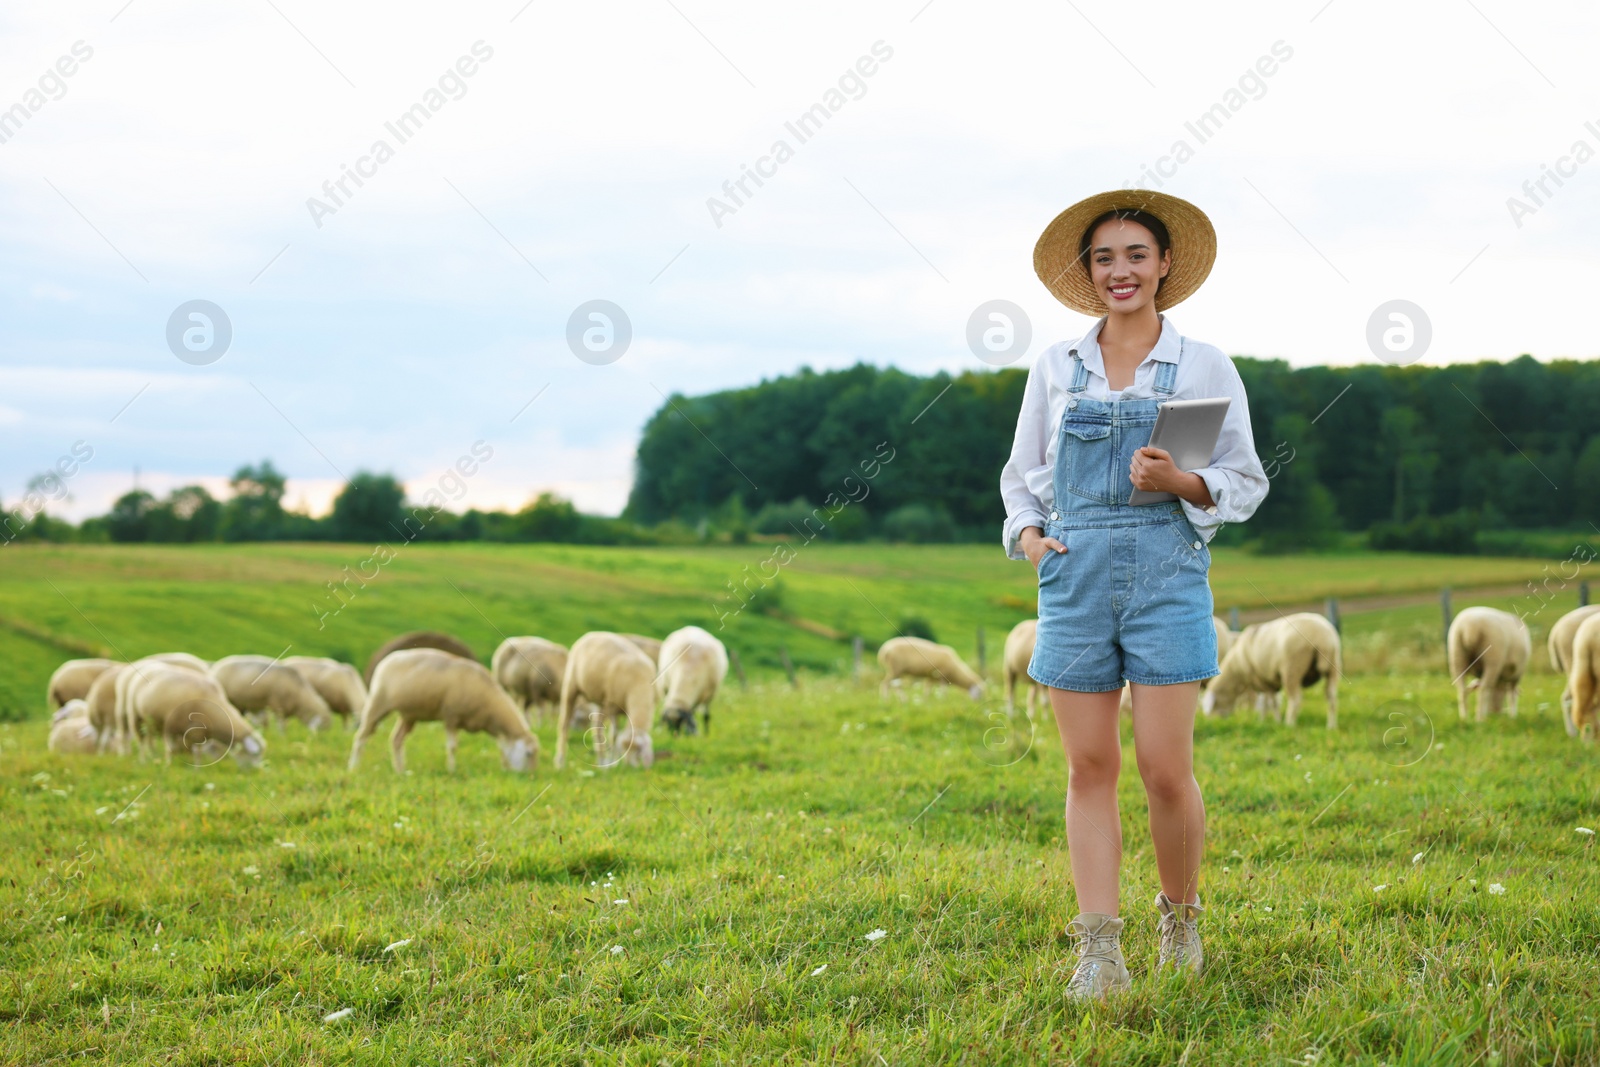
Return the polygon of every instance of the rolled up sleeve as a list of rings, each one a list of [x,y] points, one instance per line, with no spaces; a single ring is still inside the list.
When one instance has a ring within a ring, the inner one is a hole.
[[[1024,477],[1025,473],[1045,464],[1048,444],[1048,409],[1047,390],[1042,380],[1042,358],[1029,369],[1011,453],[1001,472],[1000,489],[1007,515],[1003,525],[1002,542],[1008,558],[1019,560],[1027,559],[1018,544],[1021,531],[1030,525],[1042,528],[1046,521],[1045,505],[1029,488]]]
[[[1255,448],[1247,397],[1242,380],[1232,362],[1224,356],[1216,381],[1208,395],[1225,395],[1231,398],[1210,466],[1191,471],[1204,481],[1214,502],[1213,507],[1203,508],[1184,499],[1182,504],[1186,515],[1204,540],[1208,543],[1224,523],[1245,521],[1252,516],[1268,492],[1269,481]]]

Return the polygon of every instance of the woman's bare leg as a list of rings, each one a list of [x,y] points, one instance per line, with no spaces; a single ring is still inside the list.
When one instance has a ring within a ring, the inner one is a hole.
[[[1132,685],[1134,739],[1138,767],[1147,792],[1151,832],[1162,890],[1175,903],[1196,903],[1205,828],[1203,799],[1193,772],[1193,730],[1200,683],[1190,682],[1162,686]]]
[[[1065,819],[1069,856],[1079,911],[1117,915],[1119,870],[1122,853],[1122,837],[1116,792],[1121,755],[1118,721],[1120,689],[1096,694],[1049,688],[1049,697],[1069,766]]]

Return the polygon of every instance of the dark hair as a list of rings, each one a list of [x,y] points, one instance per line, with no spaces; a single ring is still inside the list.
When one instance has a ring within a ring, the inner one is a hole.
[[[1171,244],[1169,233],[1164,223],[1156,216],[1140,209],[1120,208],[1106,211],[1092,221],[1083,232],[1079,244],[1078,262],[1082,265],[1086,275],[1090,273],[1088,259],[1093,234],[1102,223],[1111,220],[1133,221],[1147,228],[1155,238],[1158,246],[1158,256],[1164,255],[1170,250]],[[1157,295],[1167,279],[1164,275],[1158,281]]]

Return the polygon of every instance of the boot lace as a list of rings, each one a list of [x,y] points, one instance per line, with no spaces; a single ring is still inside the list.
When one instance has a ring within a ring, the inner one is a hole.
[[[1067,986],[1067,993],[1076,996],[1090,996],[1096,994],[1100,972],[1115,968],[1119,934],[1109,932],[1093,933],[1082,923],[1074,920],[1068,924],[1067,932],[1077,940],[1076,949],[1078,962]]]

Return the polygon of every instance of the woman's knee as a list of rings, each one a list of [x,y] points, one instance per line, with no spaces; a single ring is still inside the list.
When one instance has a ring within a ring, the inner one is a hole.
[[[1140,764],[1140,773],[1148,797],[1153,803],[1173,804],[1186,799],[1197,786],[1191,767],[1161,764]]]
[[[1121,754],[1119,750],[1105,751],[1091,750],[1069,753],[1068,757],[1069,771],[1069,788],[1115,787],[1121,766]]]

